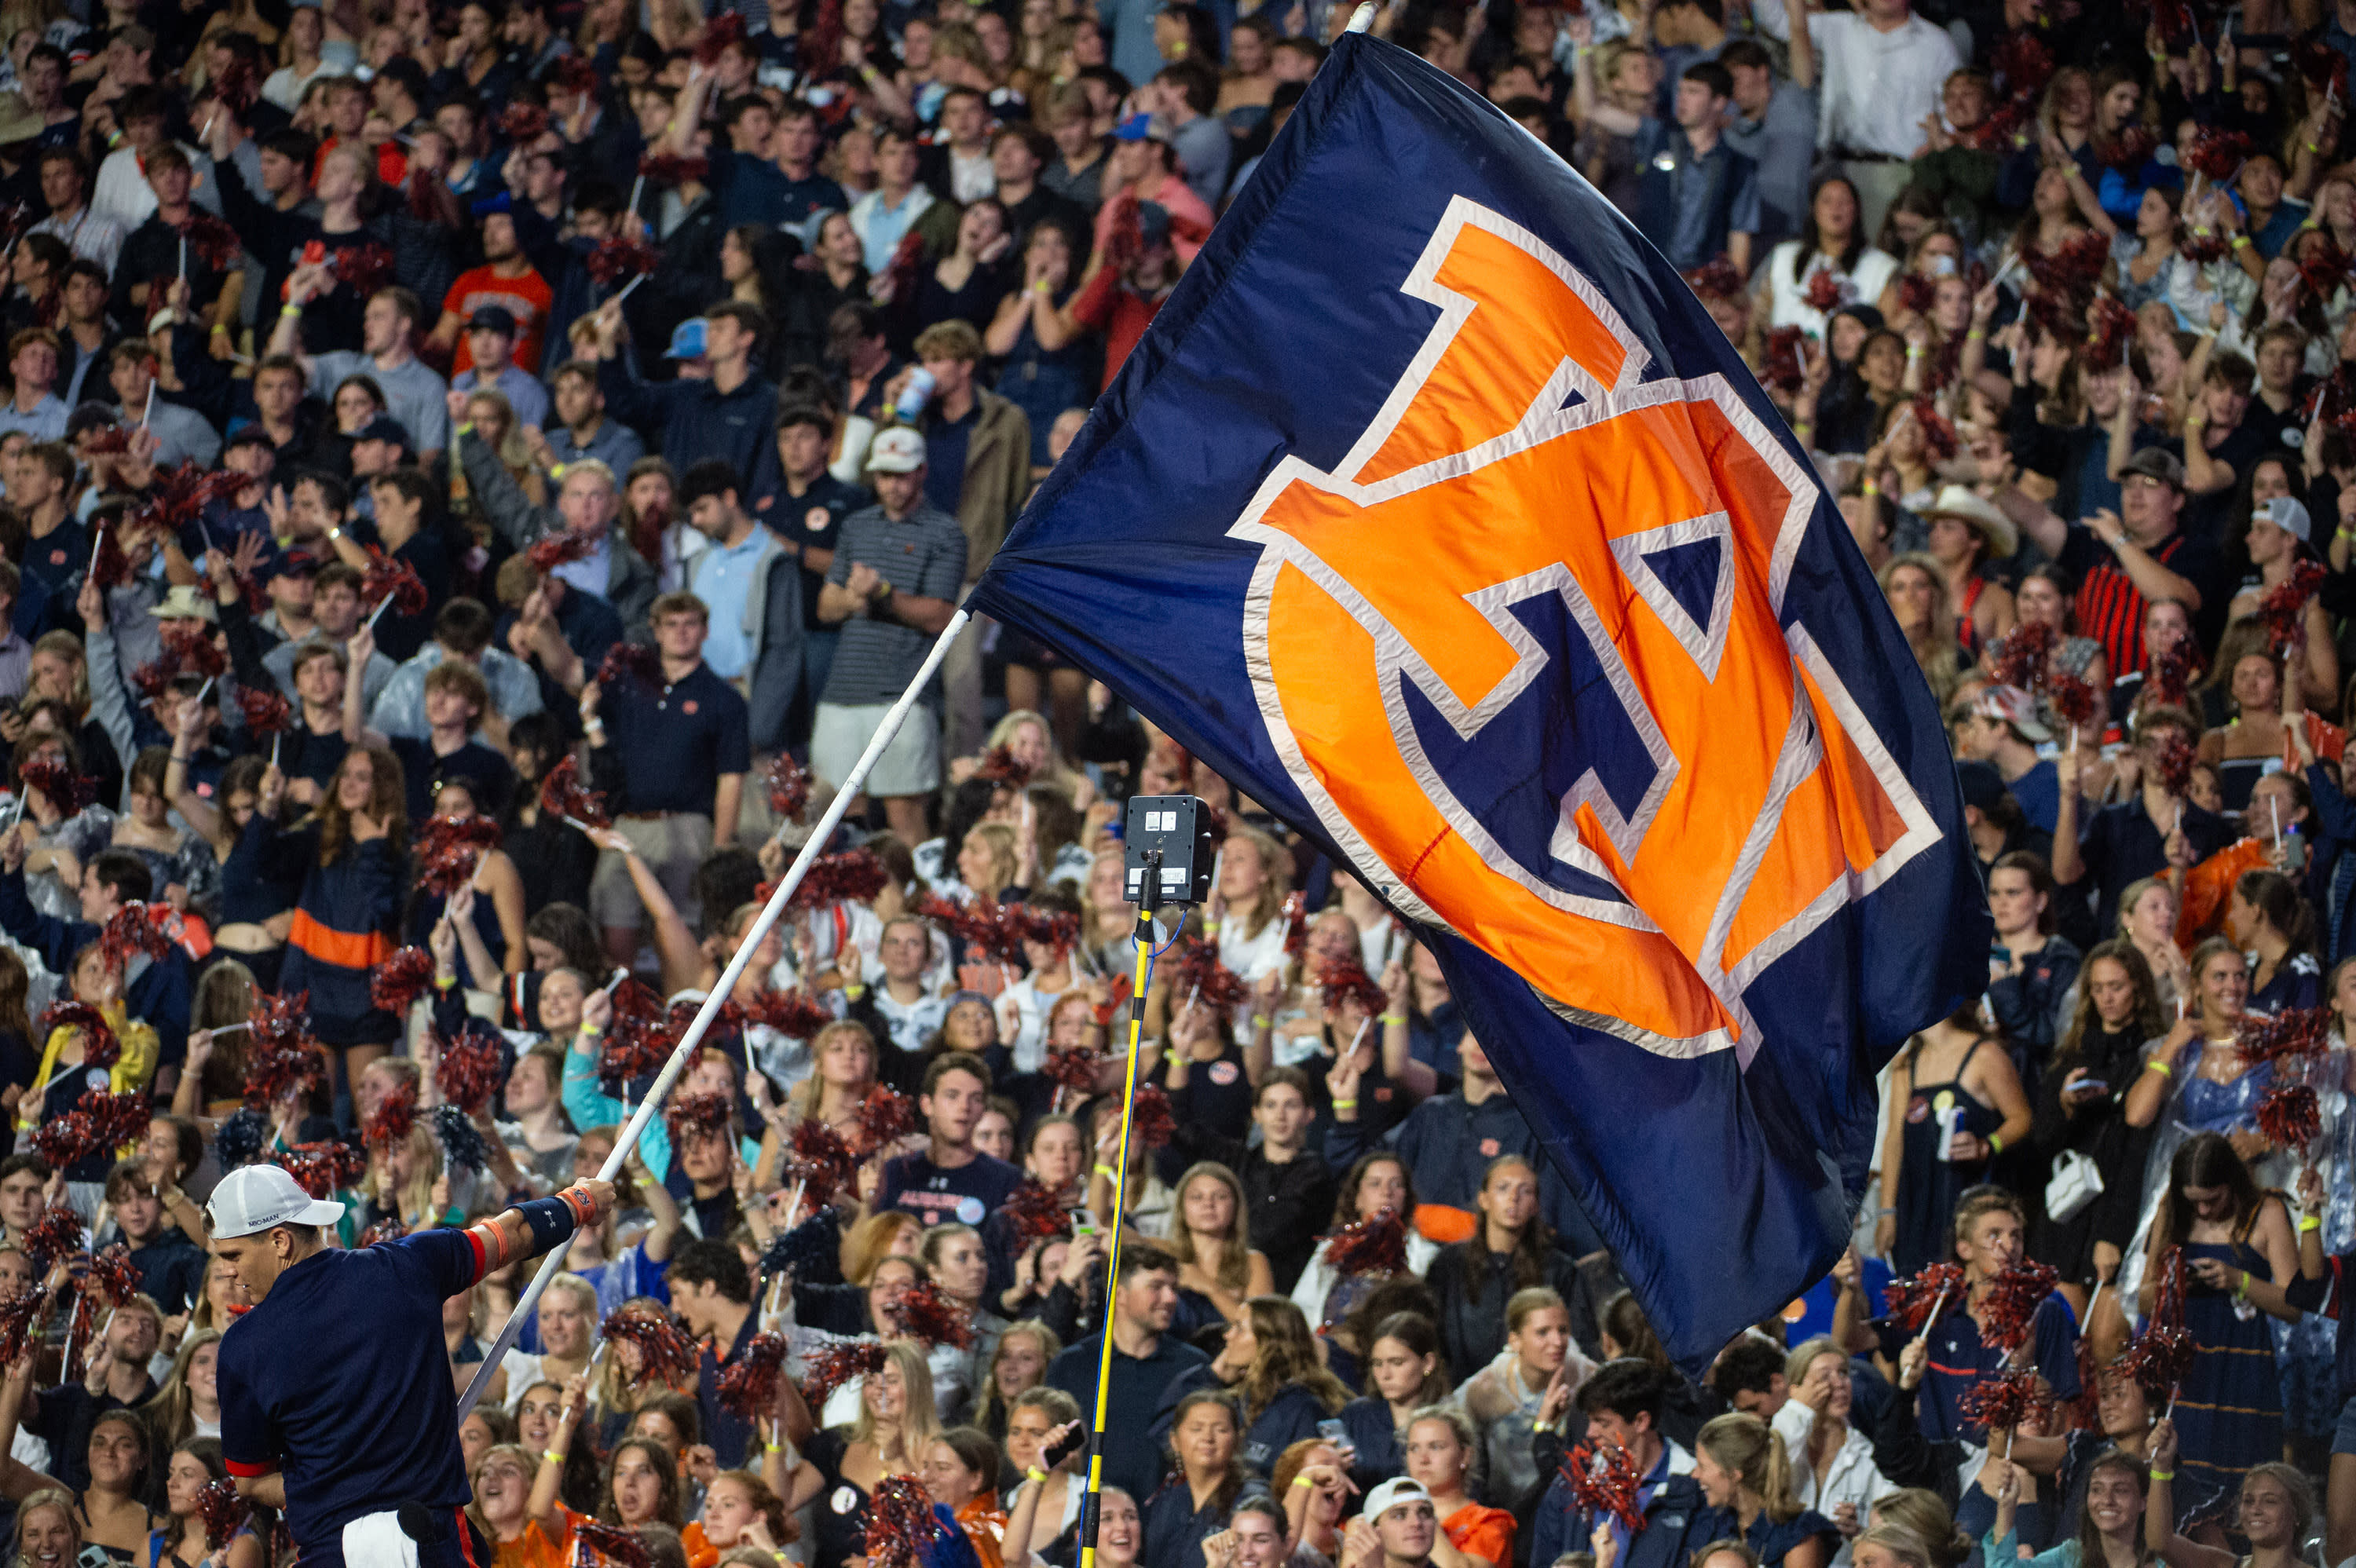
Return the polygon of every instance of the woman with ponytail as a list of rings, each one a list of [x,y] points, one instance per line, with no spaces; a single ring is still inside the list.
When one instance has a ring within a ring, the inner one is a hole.
[[[2245,1008],[2270,1015],[2287,1008],[2308,1009],[2320,1004],[2321,973],[2315,953],[2315,919],[2309,904],[2288,878],[2269,869],[2244,871],[2234,883],[2228,908],[2228,928],[2236,945],[2255,955]]]
[[[1755,1415],[1739,1413],[1716,1417],[1702,1428],[1695,1454],[1694,1479],[1703,1492],[1706,1506],[1689,1529],[1691,1534],[1706,1540],[1740,1539],[1758,1553],[1763,1568],[1826,1568],[1840,1541],[1837,1527],[1823,1516],[1803,1507],[1795,1495],[1789,1451],[1783,1440]]]

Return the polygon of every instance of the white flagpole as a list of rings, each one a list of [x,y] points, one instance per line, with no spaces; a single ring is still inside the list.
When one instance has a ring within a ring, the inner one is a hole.
[[[902,697],[893,705],[847,777],[840,782],[829,806],[709,993],[675,1050],[607,1155],[598,1179],[611,1181],[689,1061],[759,946],[840,823],[866,777],[894,737],[969,618],[967,611],[955,611]],[[520,1297],[458,1403],[456,1420],[463,1422],[518,1337],[521,1325],[552,1279],[565,1268],[569,1247],[552,1249]]]

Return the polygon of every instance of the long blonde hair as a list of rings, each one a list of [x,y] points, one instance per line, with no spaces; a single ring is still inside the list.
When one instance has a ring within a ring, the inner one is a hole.
[[[930,1370],[925,1351],[911,1339],[894,1339],[884,1345],[888,1362],[898,1373],[904,1385],[904,1411],[900,1424],[903,1452],[918,1455],[941,1431],[936,1407]],[[873,1443],[876,1422],[862,1389],[857,1418],[851,1428],[852,1443]]]
[[[1759,1498],[1769,1518],[1779,1524],[1790,1521],[1803,1510],[1794,1492],[1790,1457],[1782,1438],[1754,1414],[1733,1413],[1714,1418],[1700,1430],[1697,1446],[1706,1450],[1716,1463],[1738,1478],[1740,1485]]]
[[[167,1453],[194,1435],[194,1407],[187,1383],[189,1369],[198,1350],[205,1345],[217,1344],[222,1336],[219,1329],[189,1328],[173,1359],[172,1368],[159,1391],[137,1410],[149,1425],[154,1451]]]
[[[1238,1179],[1225,1164],[1208,1160],[1198,1162],[1184,1172],[1174,1189],[1173,1232],[1167,1243],[1169,1252],[1183,1264],[1201,1264],[1204,1260],[1196,1255],[1194,1237],[1184,1218],[1184,1194],[1198,1179],[1215,1179],[1226,1186],[1233,1200],[1231,1220],[1225,1236],[1215,1275],[1218,1285],[1225,1290],[1240,1293],[1248,1285],[1250,1245],[1246,1197]]]
[[[1231,827],[1226,843],[1226,853],[1236,853],[1239,846],[1248,848],[1258,856],[1267,879],[1253,903],[1240,911],[1229,911],[1227,919],[1240,923],[1247,939],[1257,939],[1270,920],[1277,918],[1290,890],[1291,858],[1277,841],[1257,829],[1238,823]]]
[[[878,1054],[873,1035],[860,1022],[845,1018],[821,1027],[810,1042],[811,1070],[787,1093],[786,1104],[797,1121],[822,1118],[828,1084],[818,1067],[830,1040],[855,1034],[867,1048],[869,1067],[864,1085],[871,1088],[876,1081]],[[851,1095],[852,1104],[864,1098],[863,1087]]]
[[[1934,559],[1922,552],[1910,552],[1894,557],[1883,566],[1877,581],[1887,597],[1894,574],[1902,568],[1919,571],[1927,577],[1932,592],[1929,623],[1918,638],[1909,636],[1919,666],[1943,711],[1960,688],[1967,672],[1957,638],[1954,610],[1943,570]]]
[[[365,1194],[380,1208],[396,1213],[404,1226],[434,1221],[440,1217],[432,1211],[432,1189],[443,1173],[444,1161],[441,1147],[429,1124],[422,1119],[412,1125],[406,1140],[412,1166],[408,1180],[395,1190],[390,1177],[389,1160],[381,1167],[372,1163],[365,1179]]]

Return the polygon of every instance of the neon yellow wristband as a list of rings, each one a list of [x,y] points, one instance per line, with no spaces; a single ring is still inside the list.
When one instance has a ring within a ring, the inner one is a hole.
[[[545,1450],[541,1456],[544,1462],[554,1464],[561,1467],[566,1463],[566,1455],[552,1450]]]
[[[2166,1480],[2172,1480],[2175,1473],[2171,1470],[2161,1470],[2154,1468],[2147,1471],[2147,1478],[2154,1481]]]
[[[2320,1230],[2322,1222],[2319,1217],[2308,1216],[2298,1221],[2297,1229],[2300,1233]]]
[[[1337,1111],[1356,1108],[1359,1103],[1358,1099],[1354,1097],[1333,1099],[1331,1103],[1332,1108]]]
[[[1267,1015],[1255,1013],[1252,1019],[1252,1024],[1255,1029],[1269,1029],[1272,1028],[1272,1019]]]
[[[1380,1016],[1379,1021],[1387,1027],[1403,1025],[1409,1021],[1405,1014],[1387,1013]]]
[[[1991,1133],[1987,1139],[1991,1153],[2000,1153],[2004,1147],[2004,1141],[2001,1136],[2000,1133]]]
[[[1025,1474],[1026,1478],[1033,1483],[1044,1484],[1048,1477],[1047,1472],[1036,1466],[1026,1468]]]
[[[2172,1067],[2162,1061],[2152,1059],[2145,1061],[2145,1070],[2157,1072],[2165,1077],[2172,1077]]]
[[[1098,1163],[1094,1168],[1094,1173],[1108,1179],[1117,1179],[1117,1174],[1113,1168],[1102,1163]]]

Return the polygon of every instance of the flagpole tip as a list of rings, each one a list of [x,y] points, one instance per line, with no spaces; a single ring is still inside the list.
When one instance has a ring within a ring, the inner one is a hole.
[[[1365,0],[1356,7],[1345,31],[1354,34],[1363,34],[1368,31],[1377,13],[1377,6],[1374,0]]]

